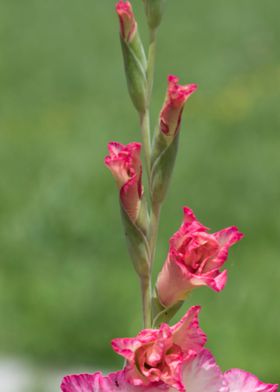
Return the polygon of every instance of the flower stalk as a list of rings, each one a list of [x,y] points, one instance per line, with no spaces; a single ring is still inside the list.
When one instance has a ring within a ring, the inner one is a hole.
[[[105,164],[111,172],[118,188],[121,214],[129,252],[136,272],[140,280],[144,329],[134,337],[112,339],[112,349],[126,360],[123,370],[104,376],[100,373],[65,376],[61,385],[62,392],[145,392],[206,392],[277,392],[278,385],[263,383],[251,374],[239,369],[232,369],[224,373],[217,365],[213,356],[204,346],[207,340],[205,333],[200,329],[198,316],[201,306],[192,306],[179,322],[172,326],[168,324],[194,288],[206,286],[217,292],[223,290],[227,280],[227,271],[222,268],[227,259],[230,247],[244,237],[235,225],[211,234],[208,228],[198,221],[190,207],[184,207],[184,218],[181,227],[170,239],[167,257],[157,278],[153,296],[151,277],[155,254],[161,208],[169,186],[178,148],[181,119],[185,103],[198,86],[194,84],[180,85],[177,76],[169,75],[166,96],[151,146],[150,106],[153,87],[156,50],[157,30],[162,18],[165,0],[143,0],[150,33],[150,37],[147,62],[145,52],[141,41],[132,7],[129,1],[119,0],[116,7],[120,23],[120,35],[128,90],[133,104],[139,114],[148,181],[148,198],[144,198],[144,188],[142,180],[141,143],[133,142],[126,145],[116,142],[108,143],[108,155],[105,159]]]
[[[148,276],[142,276],[140,280],[141,285],[142,301],[142,308],[143,320],[144,328],[151,328],[152,326],[152,308],[151,295],[152,291],[151,282],[151,275],[150,272]]]
[[[156,49],[157,35],[157,28],[152,28],[154,29],[150,29],[150,38],[148,55],[147,74],[147,100],[149,107],[150,105],[152,93],[155,69]]]
[[[157,27],[150,27],[150,37],[147,62],[146,77],[147,82],[146,85],[146,110],[140,116],[141,129],[146,165],[148,182],[149,186],[150,200],[152,200],[151,186],[151,165],[152,155],[151,142],[150,107],[153,88],[156,54],[156,49]],[[160,213],[160,205],[151,202],[150,215],[150,222],[148,232],[149,233],[148,238],[150,258],[149,262],[150,268],[149,276],[141,278],[142,303],[143,313],[143,320],[145,328],[152,328],[152,287],[151,276],[152,266],[154,262],[156,244]]]

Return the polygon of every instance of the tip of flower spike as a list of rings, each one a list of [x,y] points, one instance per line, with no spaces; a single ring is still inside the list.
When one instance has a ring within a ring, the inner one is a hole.
[[[124,13],[122,12],[128,13],[132,12],[132,7],[130,2],[129,1],[119,0],[117,4],[115,5],[117,13]]]

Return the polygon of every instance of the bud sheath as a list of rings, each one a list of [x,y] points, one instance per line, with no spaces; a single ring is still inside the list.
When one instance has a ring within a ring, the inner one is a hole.
[[[129,93],[132,101],[136,109],[139,113],[144,113],[146,108],[146,71],[147,63],[144,50],[138,31],[137,25],[131,4],[127,1],[120,0],[116,5],[116,10],[119,18],[120,26],[120,36],[127,82]]]

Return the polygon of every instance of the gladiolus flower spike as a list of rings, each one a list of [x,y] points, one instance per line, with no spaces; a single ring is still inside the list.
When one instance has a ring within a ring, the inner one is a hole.
[[[198,317],[200,306],[192,306],[178,322],[171,326],[168,324],[193,289],[202,286],[207,286],[217,292],[222,291],[227,281],[227,271],[222,269],[227,259],[230,247],[242,239],[243,235],[236,227],[232,226],[212,234],[196,217],[190,207],[184,207],[184,218],[181,227],[170,239],[168,255],[157,278],[154,291],[151,286],[151,280],[160,214],[160,208],[165,198],[172,174],[178,148],[182,114],[187,100],[198,89],[195,84],[180,85],[178,77],[171,74],[168,78],[168,86],[165,100],[159,115],[158,124],[151,144],[150,133],[150,103],[152,92],[157,29],[162,19],[164,0],[143,0],[150,34],[150,44],[147,59],[139,34],[137,22],[130,1],[119,0],[116,5],[116,11],[119,18],[121,44],[128,89],[132,101],[139,114],[143,146],[147,167],[148,198],[146,202],[142,180],[141,143],[133,142],[126,144],[111,141],[108,145],[108,154],[105,158],[105,164],[111,172],[117,186],[122,219],[129,252],[140,281],[144,328],[134,337],[118,338],[112,339],[112,349],[125,359],[123,369],[104,376],[101,372],[64,376],[61,385],[61,392],[273,392],[277,392],[279,385],[264,383],[252,374],[240,369],[231,369],[225,372],[220,369],[210,351],[205,348],[207,337],[200,327]],[[123,285],[119,282],[120,290]]]

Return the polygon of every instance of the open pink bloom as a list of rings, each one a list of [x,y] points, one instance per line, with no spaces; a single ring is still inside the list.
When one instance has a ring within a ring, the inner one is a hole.
[[[194,84],[190,84],[183,86],[178,84],[179,79],[175,76],[169,74],[168,81],[168,89],[166,99],[160,114],[160,130],[167,136],[175,136],[180,126],[182,113],[184,108],[185,103],[192,93],[196,91],[198,85]]]
[[[137,23],[135,19],[131,4],[129,1],[127,1],[119,0],[117,4],[116,5],[116,10],[119,17],[120,25],[120,33],[123,40],[128,43],[132,41],[134,37],[137,30]]]
[[[62,392],[159,392],[172,392],[184,390],[188,392],[277,392],[279,386],[275,384],[265,384],[252,374],[239,369],[231,369],[223,374],[216,362],[212,354],[206,349],[201,349],[199,353],[195,356],[190,356],[186,359],[181,368],[183,389],[180,387],[171,387],[163,382],[155,383],[152,382],[146,385],[132,385],[127,378],[127,369],[104,376],[99,372],[92,374],[88,374],[72,375],[64,377],[61,386]]]
[[[278,385],[274,384],[266,384],[260,381],[257,377],[252,374],[239,369],[232,369],[224,373],[225,380],[227,381],[229,388],[229,392],[276,392],[278,389]]]
[[[157,284],[157,290],[160,302],[166,307],[172,306],[180,300],[184,300],[186,296],[194,287],[206,285],[218,292],[224,288],[227,278],[227,271],[220,272],[219,270],[225,262],[228,256],[228,251],[231,246],[238,241],[243,238],[243,234],[239,232],[237,228],[233,226],[212,234],[208,233],[208,229],[197,220],[191,209],[185,206],[183,224],[170,240],[170,247],[167,259],[158,277]]]
[[[112,346],[115,351],[127,360],[127,364],[125,370],[126,379],[133,385],[137,386],[160,385],[163,383],[175,388],[179,391],[186,391],[182,381],[182,368],[183,364],[186,360],[195,356],[202,348],[206,341],[206,336],[199,327],[198,318],[198,314],[200,310],[199,305],[191,308],[186,314],[178,323],[171,327],[166,324],[162,324],[159,329],[146,329],[142,331],[134,338],[120,338],[112,340]]]
[[[109,155],[105,157],[105,163],[110,170],[115,179],[120,192],[120,200],[123,208],[132,221],[135,222],[137,218],[140,208],[140,204],[143,193],[142,181],[142,166],[140,158],[141,148],[141,144],[135,142],[125,145],[116,142],[112,142],[108,144]]]

